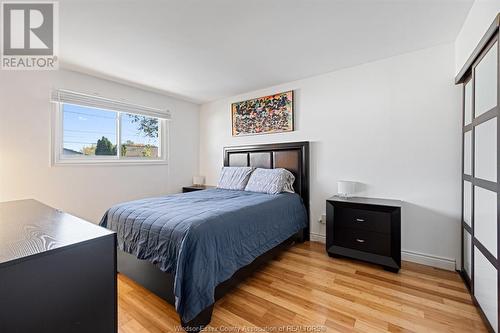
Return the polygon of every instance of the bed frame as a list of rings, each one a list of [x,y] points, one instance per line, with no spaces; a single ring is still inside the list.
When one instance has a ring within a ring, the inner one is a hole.
[[[294,189],[302,198],[309,217],[309,142],[293,142],[285,143],[230,147],[224,147],[224,166],[249,166],[263,168],[284,168],[292,172],[295,176]],[[132,255],[118,250],[118,271],[135,281],[171,304],[175,305],[175,298],[173,292],[174,278],[172,274],[163,272],[146,260],[141,260]],[[274,258],[283,250],[295,242],[301,242],[309,240],[309,225],[299,232],[272,249],[258,257],[250,264],[241,268],[230,278],[216,287],[214,296],[216,301],[221,298],[240,282],[248,277],[261,266]],[[181,321],[182,327],[188,332],[199,331],[210,323],[213,309],[213,303],[191,321],[186,323]]]

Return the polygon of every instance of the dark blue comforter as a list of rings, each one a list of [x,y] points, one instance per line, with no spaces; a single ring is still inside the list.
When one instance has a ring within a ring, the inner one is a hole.
[[[174,292],[176,300],[176,309],[185,323],[190,321],[205,308],[214,303],[214,293],[216,285],[228,279],[240,268],[250,263],[257,257],[279,244],[307,225],[307,216],[300,195],[288,193],[273,195],[251,192],[214,189],[139,200],[115,205],[105,214],[100,224],[117,232],[119,249],[151,262],[163,271],[175,274]]]

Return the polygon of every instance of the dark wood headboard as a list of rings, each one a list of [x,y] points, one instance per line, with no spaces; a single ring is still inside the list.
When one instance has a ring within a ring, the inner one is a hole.
[[[309,142],[293,142],[255,145],[228,147],[224,147],[224,166],[249,166],[261,168],[284,168],[293,173],[295,177],[294,188],[295,192],[301,196],[309,217]],[[309,220],[308,227],[304,229],[304,240],[309,240]]]

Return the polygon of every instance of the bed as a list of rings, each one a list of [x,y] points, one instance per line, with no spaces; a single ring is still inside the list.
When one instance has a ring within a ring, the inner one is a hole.
[[[285,168],[295,175],[294,189],[297,193],[283,193],[276,195],[243,191],[215,189],[144,199],[116,205],[109,209],[100,224],[117,232],[118,244],[118,271],[134,280],[175,306],[185,331],[199,331],[210,322],[214,303],[238,283],[293,242],[307,240],[309,235],[308,224],[308,197],[309,193],[308,172],[308,142],[277,144],[224,148],[224,166],[249,166],[263,168]]]

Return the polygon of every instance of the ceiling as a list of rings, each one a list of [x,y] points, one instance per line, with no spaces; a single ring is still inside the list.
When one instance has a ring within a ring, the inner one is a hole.
[[[200,103],[336,70],[444,43],[454,41],[472,4],[471,0],[164,0],[60,0],[60,57],[62,66],[161,91]]]

